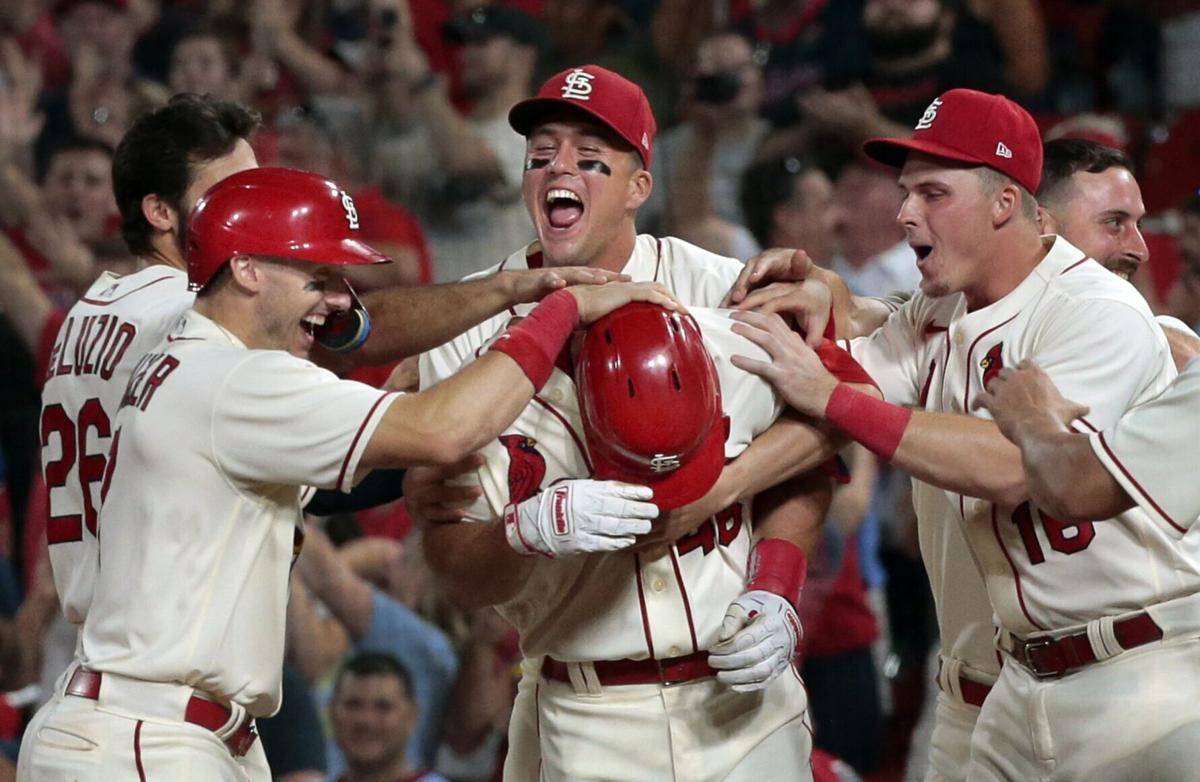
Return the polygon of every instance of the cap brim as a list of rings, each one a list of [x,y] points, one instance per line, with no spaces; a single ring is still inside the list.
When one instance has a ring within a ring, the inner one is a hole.
[[[310,244],[302,254],[298,253],[292,257],[301,257],[310,262],[334,265],[366,265],[390,263],[391,259],[372,247],[358,240],[347,238],[336,242]]]
[[[862,144],[863,151],[869,158],[892,168],[898,169],[903,167],[909,152],[914,151],[959,162],[981,165],[990,165],[977,157],[940,143],[910,139],[884,138],[870,138]]]
[[[641,152],[634,140],[628,138],[613,126],[608,120],[579,101],[553,97],[536,97],[520,101],[511,108],[508,117],[510,126],[519,134],[528,137],[544,116],[555,113],[572,112],[588,116],[611,131],[614,135],[623,140],[636,151]]]
[[[593,459],[597,479],[614,480],[651,487],[653,494],[652,502],[662,511],[678,508],[700,499],[717,482],[725,463],[724,446],[728,431],[727,419],[723,418],[719,424],[712,427],[704,441],[686,464],[656,479],[648,479],[644,473],[632,474],[616,466]]]

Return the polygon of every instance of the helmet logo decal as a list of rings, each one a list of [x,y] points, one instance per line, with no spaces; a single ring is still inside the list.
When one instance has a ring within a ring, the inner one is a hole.
[[[595,76],[584,71],[580,68],[577,68],[566,76],[565,83],[562,89],[562,97],[567,98],[588,101],[593,88],[590,82]]]
[[[359,230],[359,218],[357,210],[351,196],[343,191],[341,198],[341,203],[345,211],[350,230]]]
[[[656,454],[650,461],[649,465],[651,470],[655,473],[661,473],[673,471],[679,468],[681,465],[679,456],[674,454]]]

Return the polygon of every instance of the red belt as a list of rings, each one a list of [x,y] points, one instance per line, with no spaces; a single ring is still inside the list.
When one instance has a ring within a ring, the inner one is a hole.
[[[1062,675],[1097,661],[1086,631],[1055,639],[1044,637],[1023,640],[1010,636],[1013,646],[1011,653],[1018,662],[1039,678],[1048,678]],[[1113,623],[1113,634],[1120,646],[1126,650],[1161,640],[1164,632],[1146,612]]]
[[[601,686],[641,684],[658,684],[668,686],[715,676],[717,671],[708,665],[708,652],[702,651],[689,655],[659,660],[651,659],[633,660],[629,659],[596,661],[591,663]],[[543,660],[542,673],[546,679],[570,683],[569,664],[547,657]]]
[[[958,678],[959,691],[964,702],[969,705],[981,708],[992,688],[992,684],[985,684],[967,678],[960,674]],[[942,667],[942,662],[939,657],[939,673],[936,679],[940,687],[940,683]]]
[[[194,694],[187,703],[183,720],[216,732],[228,724],[233,712],[227,707]],[[72,675],[66,688],[66,694],[94,700],[99,699],[102,677],[100,672],[78,668]],[[257,738],[257,734],[252,723],[252,718],[247,715],[243,722],[228,736],[222,739],[233,755],[241,757],[247,753]]]

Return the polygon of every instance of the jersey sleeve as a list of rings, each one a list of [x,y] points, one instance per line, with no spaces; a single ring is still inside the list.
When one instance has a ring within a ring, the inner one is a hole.
[[[914,323],[916,319],[914,301],[909,301],[894,312],[882,326],[870,335],[840,343],[881,391],[886,401],[905,406],[912,406],[918,404],[920,367],[925,346]]]
[[[1173,378],[1173,367],[1165,338],[1156,324],[1129,304],[1115,300],[1082,299],[1057,305],[1052,315],[1032,332],[1034,341],[1027,353],[1048,373],[1064,397],[1089,405],[1090,411],[1082,422],[1093,431],[1110,427],[1130,408],[1158,396]]]
[[[1111,428],[1090,435],[1090,442],[1096,456],[1111,475],[1147,515],[1172,535],[1179,537],[1186,533],[1200,513],[1200,487],[1188,470],[1179,468],[1194,462],[1200,433],[1200,362],[1193,362],[1168,390],[1157,398],[1128,412]]]
[[[364,384],[337,378],[333,373],[280,351],[257,352],[233,369],[216,392],[212,426],[213,457],[229,477],[242,484],[269,483],[304,485],[349,491],[355,482],[359,461],[380,421],[397,394],[382,392]]]

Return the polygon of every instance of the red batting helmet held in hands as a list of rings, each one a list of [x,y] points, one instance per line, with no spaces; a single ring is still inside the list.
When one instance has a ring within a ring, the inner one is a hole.
[[[189,289],[200,291],[231,258],[241,255],[286,258],[320,264],[359,265],[389,262],[388,258],[358,239],[359,217],[351,197],[334,182],[313,173],[290,169],[265,167],[241,171],[217,183],[198,201],[187,219],[187,257]]]
[[[724,444],[730,428],[722,410],[718,375],[694,319],[648,303],[630,303],[605,316],[589,328],[575,369],[585,434],[597,478],[650,486],[654,492],[653,502],[663,510],[683,506],[703,496],[717,480],[724,464]]]

